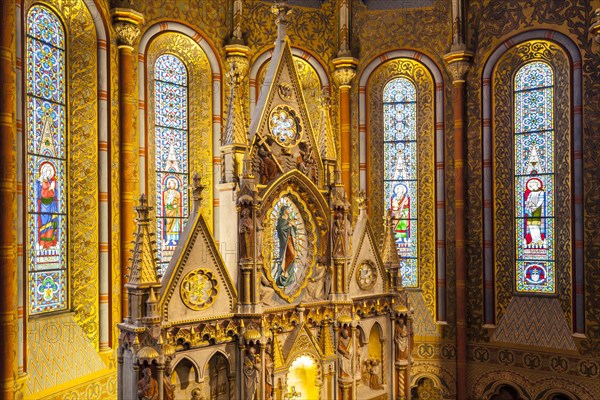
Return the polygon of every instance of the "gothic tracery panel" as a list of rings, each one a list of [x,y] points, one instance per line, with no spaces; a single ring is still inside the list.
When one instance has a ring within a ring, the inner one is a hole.
[[[27,18],[27,84],[27,169],[28,193],[27,208],[29,292],[29,313],[34,314],[63,310],[68,307],[68,273],[67,244],[68,232],[67,191],[68,187],[66,113],[67,115],[65,36],[63,25],[56,14],[44,6],[36,5],[30,9]]]
[[[369,150],[367,154],[367,191],[371,200],[368,207],[373,221],[380,221],[392,204],[392,197],[406,200],[395,201],[394,206],[402,224],[397,225],[397,237],[405,241],[403,252],[418,258],[418,273],[409,280],[402,279],[406,284],[420,287],[431,315],[435,315],[435,220],[434,109],[434,86],[431,74],[420,62],[406,58],[397,58],[380,65],[370,76],[368,85],[367,145]],[[391,82],[401,82],[397,91],[399,97],[396,105],[386,101],[393,91],[386,92]],[[413,261],[405,268],[404,275],[411,268],[416,270],[416,259],[405,258]],[[383,225],[375,224],[374,229],[380,238],[383,233]],[[409,246],[406,236],[409,225],[413,241]],[[404,157],[405,163],[397,163],[400,153]],[[417,204],[419,215],[418,232],[416,227]],[[405,195],[402,187],[407,189]]]
[[[188,183],[189,179],[188,158],[188,119],[187,110],[188,102],[187,71],[181,60],[172,54],[166,54],[159,57],[155,64],[155,118],[156,180],[157,243],[160,274],[164,273],[178,242],[189,215],[189,206]]]

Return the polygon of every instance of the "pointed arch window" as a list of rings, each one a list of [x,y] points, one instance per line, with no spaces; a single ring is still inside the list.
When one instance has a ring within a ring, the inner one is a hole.
[[[28,238],[27,251],[29,306],[30,315],[64,310],[68,308],[68,253],[67,249],[68,235],[68,175],[67,171],[66,64],[65,32],[59,17],[47,7],[35,5],[28,11],[26,33],[26,110],[26,170],[27,177],[26,202],[27,234]]]
[[[515,73],[514,90],[515,201],[516,245],[516,292],[537,293],[555,293],[554,218],[554,205],[555,199],[554,172],[554,76],[552,68],[545,61],[534,61],[524,65]]]
[[[154,76],[155,92],[155,124],[156,172],[157,238],[159,265],[159,274],[162,275],[166,269],[178,242],[189,215],[189,203],[188,184],[189,178],[188,155],[188,74],[185,66],[181,60],[172,54],[165,54],[156,59]]]
[[[386,84],[383,93],[384,135],[384,209],[391,209],[395,233],[396,243],[401,260],[401,271],[404,287],[418,287],[418,264],[417,231],[418,227],[417,210],[417,96],[415,83],[403,76],[392,80]]]

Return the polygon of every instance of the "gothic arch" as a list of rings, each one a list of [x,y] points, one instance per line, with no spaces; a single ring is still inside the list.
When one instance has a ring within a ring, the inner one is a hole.
[[[496,248],[494,202],[495,157],[493,153],[495,134],[493,123],[497,112],[492,110],[492,99],[494,95],[493,78],[496,67],[503,59],[505,55],[526,42],[543,41],[556,45],[567,57],[569,80],[565,95],[568,99],[565,105],[570,111],[571,122],[567,129],[570,134],[569,153],[572,170],[569,174],[572,186],[572,203],[570,207],[568,221],[573,227],[570,238],[573,256],[571,269],[573,286],[583,287],[584,278],[583,251],[583,170],[582,147],[583,131],[582,108],[582,64],[580,51],[575,43],[563,33],[547,30],[532,30],[511,37],[498,46],[486,60],[482,76],[482,100],[483,113],[482,117],[483,163],[483,250],[484,268],[483,273],[484,283],[484,323],[496,324],[496,308],[495,299],[498,290],[495,286],[496,263],[495,256]],[[583,333],[585,317],[584,290],[571,292],[573,329],[577,333]],[[557,135],[563,133],[557,129]],[[559,289],[557,284],[557,294]]]
[[[263,199],[263,207],[260,211],[260,215],[264,217],[264,213],[268,210],[271,200],[276,196],[288,185],[297,186],[300,192],[305,192],[309,197],[304,200],[315,206],[311,210],[316,218],[314,211],[316,211],[329,221],[329,209],[327,201],[319,190],[312,181],[303,174],[297,170],[292,170],[282,176],[266,190],[262,197]]]
[[[227,376],[230,377],[235,375],[235,363],[231,361],[231,356],[229,355],[221,349],[215,349],[211,352],[210,352],[206,358],[206,363],[205,361],[204,367],[199,374],[200,374],[200,378],[204,378],[204,371],[208,370],[209,363],[212,358],[218,355],[223,356],[227,362],[227,369],[228,373]]]
[[[383,197],[383,190],[378,182],[382,181],[383,173],[379,164],[383,164],[383,159],[378,155],[377,162],[371,163],[374,153],[370,151],[371,157],[367,156],[367,148],[373,145],[373,140],[382,141],[382,129],[374,119],[373,112],[382,103],[381,99],[368,99],[373,93],[373,85],[381,86],[400,73],[387,72],[388,77],[378,77],[390,63],[409,63],[428,72],[432,82],[427,95],[431,97],[427,105],[431,108],[426,117],[431,135],[419,135],[419,140],[427,143],[419,146],[419,150],[432,159],[418,163],[419,173],[424,173],[425,179],[420,178],[419,192],[427,193],[426,208],[421,204],[420,209],[428,212],[420,212],[423,226],[427,226],[432,232],[419,235],[421,254],[431,254],[430,259],[421,262],[418,285],[423,289],[423,294],[428,308],[436,321],[444,321],[446,317],[445,232],[444,133],[444,80],[440,69],[434,61],[425,54],[412,50],[393,50],[382,54],[370,61],[360,74],[358,93],[359,100],[358,111],[359,141],[359,190],[370,193],[374,191]],[[371,202],[369,212],[376,219],[384,215],[379,197],[375,202]],[[421,115],[426,112],[419,108]],[[373,179],[376,173],[379,179]],[[417,129],[422,134],[422,127]]]
[[[148,97],[149,89],[146,85],[149,68],[147,60],[148,52],[153,42],[162,35],[169,32],[180,34],[194,42],[201,50],[208,60],[211,89],[211,111],[208,122],[211,126],[212,147],[211,168],[212,172],[205,175],[212,180],[207,186],[211,193],[206,202],[209,208],[218,207],[218,196],[214,190],[214,183],[220,180],[220,160],[215,156],[219,154],[222,124],[222,67],[221,62],[214,47],[204,35],[190,27],[179,22],[171,21],[163,21],[150,26],[141,37],[138,52],[138,95],[139,103],[144,107],[139,107],[138,116],[138,124],[140,155],[140,192],[144,193],[148,190],[146,186],[150,179],[146,176],[149,166],[147,154],[148,132],[147,121]],[[218,212],[214,210],[211,229],[217,224]]]
[[[531,398],[528,391],[532,387],[532,382],[528,379],[520,374],[511,371],[503,370],[494,370],[483,374],[476,379],[473,384],[473,397],[480,399],[489,399],[492,395],[496,394],[499,388],[504,385],[510,386],[516,389],[523,398],[527,399]]]

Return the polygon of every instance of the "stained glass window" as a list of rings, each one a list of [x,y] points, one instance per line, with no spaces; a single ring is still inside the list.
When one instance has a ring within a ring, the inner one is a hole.
[[[159,273],[164,274],[178,242],[189,215],[189,205],[188,182],[189,178],[188,163],[188,77],[186,68],[180,59],[170,54],[166,54],[159,57],[155,64],[155,130],[156,164],[157,242],[158,247]]]
[[[553,106],[554,76],[551,68],[546,62],[536,61],[525,64],[519,69],[515,77],[514,101],[515,185],[516,263],[516,288],[517,292],[540,293],[555,293],[554,222],[554,135]]]
[[[385,209],[391,209],[393,221],[396,244],[401,261],[400,268],[404,287],[418,287],[417,234],[418,225],[417,216],[417,146],[416,87],[408,78],[400,77],[391,81],[385,86],[383,94],[384,120],[384,195]]]
[[[29,285],[29,315],[38,314],[68,309],[68,297],[67,242],[68,238],[67,189],[67,165],[65,35],[61,21],[51,10],[40,5],[34,5],[27,14],[26,47],[26,68],[27,114],[26,118],[27,176],[27,258]]]

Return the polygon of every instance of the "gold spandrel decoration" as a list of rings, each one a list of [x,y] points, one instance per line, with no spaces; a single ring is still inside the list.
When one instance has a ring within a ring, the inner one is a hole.
[[[554,94],[554,128],[555,160],[565,160],[565,162],[555,162],[555,182],[560,182],[556,189],[555,212],[555,245],[557,291],[561,305],[567,319],[571,321],[571,295],[572,236],[570,219],[572,198],[570,189],[562,190],[571,186],[571,173],[570,150],[571,146],[570,119],[570,78],[568,58],[557,44],[543,40],[534,40],[525,42],[507,51],[497,64],[493,77],[493,121],[494,214],[496,305],[496,321],[500,320],[505,313],[513,296],[515,263],[514,188],[513,168],[514,164],[513,103],[513,81],[515,72],[524,64],[534,60],[541,60],[549,63],[554,70],[555,87]]]
[[[273,200],[264,217],[263,246],[262,246],[265,274],[277,294],[287,302],[291,302],[298,297],[307,284],[316,262],[317,246],[317,229],[312,215],[304,199],[293,188],[289,187]]]
[[[203,193],[201,207],[202,214],[208,222],[208,226],[212,231],[213,209],[213,183],[212,124],[212,77],[207,56],[198,45],[190,38],[182,34],[171,32],[167,32],[157,37],[149,46],[146,58],[147,71],[147,91],[148,95],[146,112],[147,124],[147,147],[146,156],[148,168],[146,173],[149,190],[153,193],[156,187],[156,177],[154,171],[156,153],[155,148],[155,114],[153,108],[155,101],[154,73],[156,59],[164,54],[172,54],[181,59],[186,66],[189,76],[188,95],[189,119],[189,168],[190,176],[198,172],[205,187]],[[156,196],[149,196],[149,205],[156,206]]]
[[[302,130],[298,113],[294,108],[284,105],[279,105],[270,112],[268,125],[271,135],[278,144],[284,147],[294,147],[302,138]]]
[[[419,224],[418,240],[419,246],[419,284],[426,304],[432,316],[435,315],[436,268],[435,197],[435,148],[434,100],[435,88],[431,75],[424,65],[414,59],[400,58],[388,61],[377,68],[373,73],[369,81],[367,104],[370,104],[367,124],[369,141],[366,145],[369,149],[368,156],[368,181],[370,197],[370,210],[373,221],[382,221],[385,214],[383,196],[383,159],[384,155],[383,136],[383,89],[390,80],[399,77],[405,77],[414,82],[417,90],[417,124],[418,136],[417,149]],[[383,238],[383,224],[374,224],[374,229],[378,238]]]
[[[210,307],[214,302],[218,295],[218,282],[213,273],[204,269],[201,268],[190,271],[183,279],[180,286],[180,295],[181,299],[186,306],[192,310],[199,311]]]
[[[372,263],[368,262],[362,262],[356,271],[356,280],[359,288],[366,291],[372,289],[377,281],[378,276],[377,271],[375,267]]]

